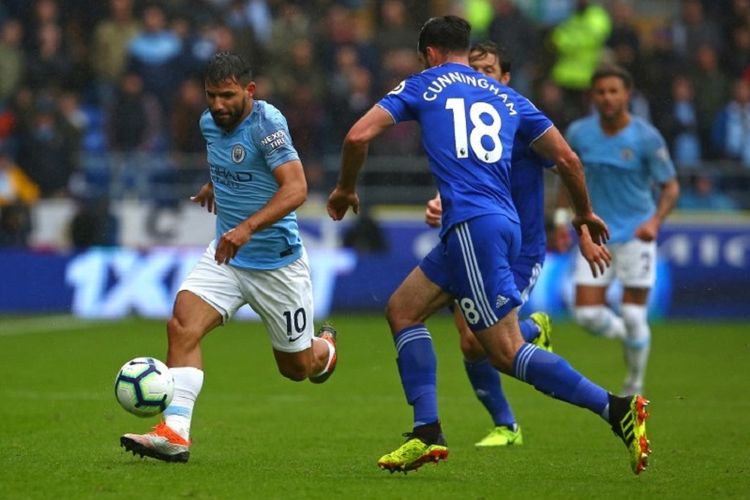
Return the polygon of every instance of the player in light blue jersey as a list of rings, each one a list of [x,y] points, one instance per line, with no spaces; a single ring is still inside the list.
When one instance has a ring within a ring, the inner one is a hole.
[[[173,314],[167,325],[168,341],[167,363],[174,378],[175,396],[164,412],[164,421],[147,434],[124,434],[120,442],[128,451],[170,462],[186,462],[189,457],[189,437],[193,408],[203,383],[201,340],[210,331],[228,321],[241,306],[248,304],[259,314],[270,338],[276,363],[281,374],[292,380],[322,383],[330,376],[336,365],[336,331],[325,325],[314,336],[312,289],[309,267],[294,212],[306,199],[307,187],[302,164],[291,140],[285,118],[269,103],[254,99],[255,86],[249,66],[236,54],[225,52],[214,55],[208,65],[204,82],[208,108],[200,118],[201,132],[206,140],[210,179],[191,200],[216,214],[216,237],[183,283],[175,300]]]
[[[572,123],[567,132],[567,139],[579,155],[584,165],[588,189],[594,205],[610,228],[610,244],[613,266],[597,277],[586,272],[580,258],[576,264],[576,287],[575,318],[578,323],[593,333],[623,340],[627,371],[623,389],[625,395],[642,392],[650,344],[650,330],[647,319],[647,299],[656,277],[656,240],[661,225],[675,204],[679,195],[679,186],[666,144],[660,133],[651,124],[627,112],[632,82],[630,75],[620,67],[602,67],[592,77],[592,97],[597,113]],[[606,304],[606,289],[617,278],[624,286],[619,316]],[[655,187],[660,193],[656,202],[652,194]]]
[[[350,207],[358,212],[357,176],[366,158],[369,142],[395,123],[416,119],[421,125],[423,143],[442,202],[441,241],[403,281],[388,301],[386,314],[396,347],[398,368],[407,401],[413,408],[413,427],[404,445],[378,459],[378,466],[389,471],[406,471],[447,458],[448,451],[438,417],[436,390],[436,360],[431,337],[423,321],[455,300],[494,367],[532,385],[545,394],[587,408],[608,421],[629,449],[633,472],[640,473],[650,450],[645,434],[646,400],[640,397],[618,398],[586,379],[560,357],[523,341],[519,330],[517,308],[522,302],[510,267],[519,254],[521,239],[518,217],[511,195],[510,173],[513,142],[517,136],[556,164],[576,209],[575,228],[586,226],[594,242],[601,243],[607,238],[607,227],[591,209],[580,162],[551,122],[528,101],[513,90],[473,70],[468,63],[470,27],[466,21],[453,15],[429,19],[420,30],[418,49],[428,69],[405,80],[362,117],[349,131],[343,144],[341,173],[328,202],[328,214],[335,220],[342,219]]]

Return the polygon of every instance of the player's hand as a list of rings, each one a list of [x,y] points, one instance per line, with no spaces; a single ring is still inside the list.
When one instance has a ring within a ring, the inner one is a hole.
[[[608,241],[609,237],[609,231],[607,225],[599,216],[592,212],[585,215],[577,215],[573,218],[572,223],[580,239],[582,232],[582,227],[585,225],[588,229],[591,239],[595,244],[602,245]]]
[[[636,229],[635,233],[635,237],[640,240],[647,242],[653,241],[657,238],[659,230],[660,223],[657,219],[652,218],[642,224]]]
[[[209,212],[216,214],[216,207],[215,202],[213,185],[210,181],[201,187],[199,191],[196,195],[190,197],[190,201],[195,203],[199,203],[201,207],[206,207]]]
[[[593,276],[596,277],[604,273],[605,269],[611,265],[611,255],[606,246],[594,243],[591,237],[588,227],[584,224],[581,228],[581,232],[579,244],[579,249],[582,255],[589,264]]]
[[[434,227],[438,227],[441,225],[442,207],[440,195],[436,195],[435,198],[428,201],[426,206],[425,213],[425,221],[429,226]]]
[[[231,259],[235,257],[240,247],[248,242],[251,238],[252,232],[248,224],[244,222],[224,233],[219,240],[217,246],[215,254],[215,260],[219,265],[224,264],[228,264]]]
[[[349,191],[336,187],[332,192],[329,197],[327,205],[327,212],[332,219],[337,221],[343,219],[350,206],[356,215],[359,211],[359,198],[355,191]]]

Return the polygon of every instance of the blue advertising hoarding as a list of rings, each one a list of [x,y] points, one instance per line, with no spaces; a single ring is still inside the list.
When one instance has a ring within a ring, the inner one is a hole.
[[[129,314],[162,319],[170,314],[173,298],[182,280],[202,253],[204,248],[157,248],[143,251],[125,248],[94,248],[78,253],[63,253],[0,249],[0,313],[70,312],[83,317],[114,318]],[[652,292],[650,307],[652,315],[687,318],[750,318],[748,290],[750,283],[750,227],[741,225],[670,224],[664,228],[660,237],[657,287]],[[382,311],[391,292],[437,241],[437,233],[417,220],[385,220],[380,224],[385,248],[379,251],[365,252],[342,247],[341,242],[352,224],[319,219],[300,222],[312,267],[317,318],[322,318],[333,312],[360,311]],[[526,307],[527,311],[544,310],[555,316],[565,315],[573,293],[571,274],[571,254],[549,254],[542,273]],[[246,308],[240,318],[254,318],[254,313]],[[614,300],[620,290],[615,286],[609,292]]]

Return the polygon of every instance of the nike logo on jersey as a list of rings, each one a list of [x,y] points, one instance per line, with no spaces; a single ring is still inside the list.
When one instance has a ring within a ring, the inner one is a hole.
[[[291,344],[300,338],[301,338],[303,334],[301,334],[296,337],[291,337],[291,335],[288,339]]]

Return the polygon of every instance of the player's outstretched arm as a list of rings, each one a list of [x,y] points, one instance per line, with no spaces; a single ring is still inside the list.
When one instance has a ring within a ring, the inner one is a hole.
[[[209,181],[202,186],[196,195],[190,197],[190,200],[195,203],[199,203],[201,207],[206,207],[209,212],[216,214],[216,208],[214,200],[214,195],[213,184]]]
[[[354,124],[347,134],[342,147],[342,154],[341,167],[337,184],[329,197],[327,211],[332,220],[342,220],[350,206],[356,214],[359,208],[359,201],[356,191],[357,178],[366,158],[370,142],[387,128],[394,124],[392,117],[379,106],[373,106],[367,113]]]
[[[652,241],[656,239],[661,225],[675,205],[679,196],[680,190],[678,181],[674,178],[660,185],[661,190],[658,200],[655,214],[637,228],[635,234],[636,238],[645,241]]]
[[[273,170],[273,175],[279,186],[276,192],[263,207],[251,215],[235,227],[222,235],[218,242],[214,260],[219,264],[228,263],[237,253],[240,247],[248,242],[255,233],[270,226],[293,211],[304,203],[307,197],[307,185],[302,164],[299,160],[292,160],[281,165]]]
[[[548,130],[532,144],[533,149],[542,156],[555,162],[560,177],[568,191],[572,205],[576,214],[572,222],[577,232],[581,235],[580,225],[587,225],[593,242],[603,245],[609,238],[608,229],[604,221],[593,212],[587,189],[582,165],[578,156],[571,148],[557,128],[553,126]]]

